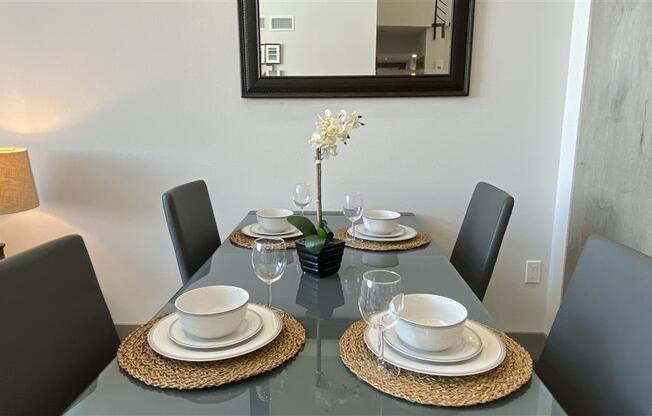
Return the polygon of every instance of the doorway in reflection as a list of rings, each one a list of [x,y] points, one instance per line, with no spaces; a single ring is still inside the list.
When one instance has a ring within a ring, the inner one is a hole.
[[[386,0],[378,0],[377,5],[376,66],[376,75],[401,75],[408,76],[440,74],[447,74],[449,70],[451,29],[450,20],[452,0],[412,0],[408,1]]]

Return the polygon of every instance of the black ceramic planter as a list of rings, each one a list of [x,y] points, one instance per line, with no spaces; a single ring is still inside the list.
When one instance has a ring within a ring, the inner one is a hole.
[[[296,247],[301,266],[303,271],[321,277],[325,277],[336,273],[340,269],[346,241],[335,239],[326,242],[325,246],[320,253],[316,255],[309,252],[305,247],[302,240],[296,241]]]

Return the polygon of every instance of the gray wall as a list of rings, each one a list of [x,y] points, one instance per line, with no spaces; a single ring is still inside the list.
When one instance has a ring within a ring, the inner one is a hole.
[[[584,90],[575,168],[566,273],[566,279],[572,273],[586,238],[593,233],[598,233],[652,256],[652,3],[648,1],[611,0],[594,2],[592,13]]]

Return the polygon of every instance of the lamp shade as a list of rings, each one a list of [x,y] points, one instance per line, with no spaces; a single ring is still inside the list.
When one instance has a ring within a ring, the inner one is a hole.
[[[8,214],[28,210],[39,206],[39,201],[32,173],[27,150],[23,148],[7,147],[0,147],[0,214]]]

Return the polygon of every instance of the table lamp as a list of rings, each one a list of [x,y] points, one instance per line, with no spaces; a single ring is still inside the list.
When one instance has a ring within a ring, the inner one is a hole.
[[[27,151],[25,148],[9,147],[0,147],[0,215],[9,214],[28,210],[39,206],[39,201],[32,173]],[[0,242],[0,260],[5,258],[4,251],[5,244]]]

